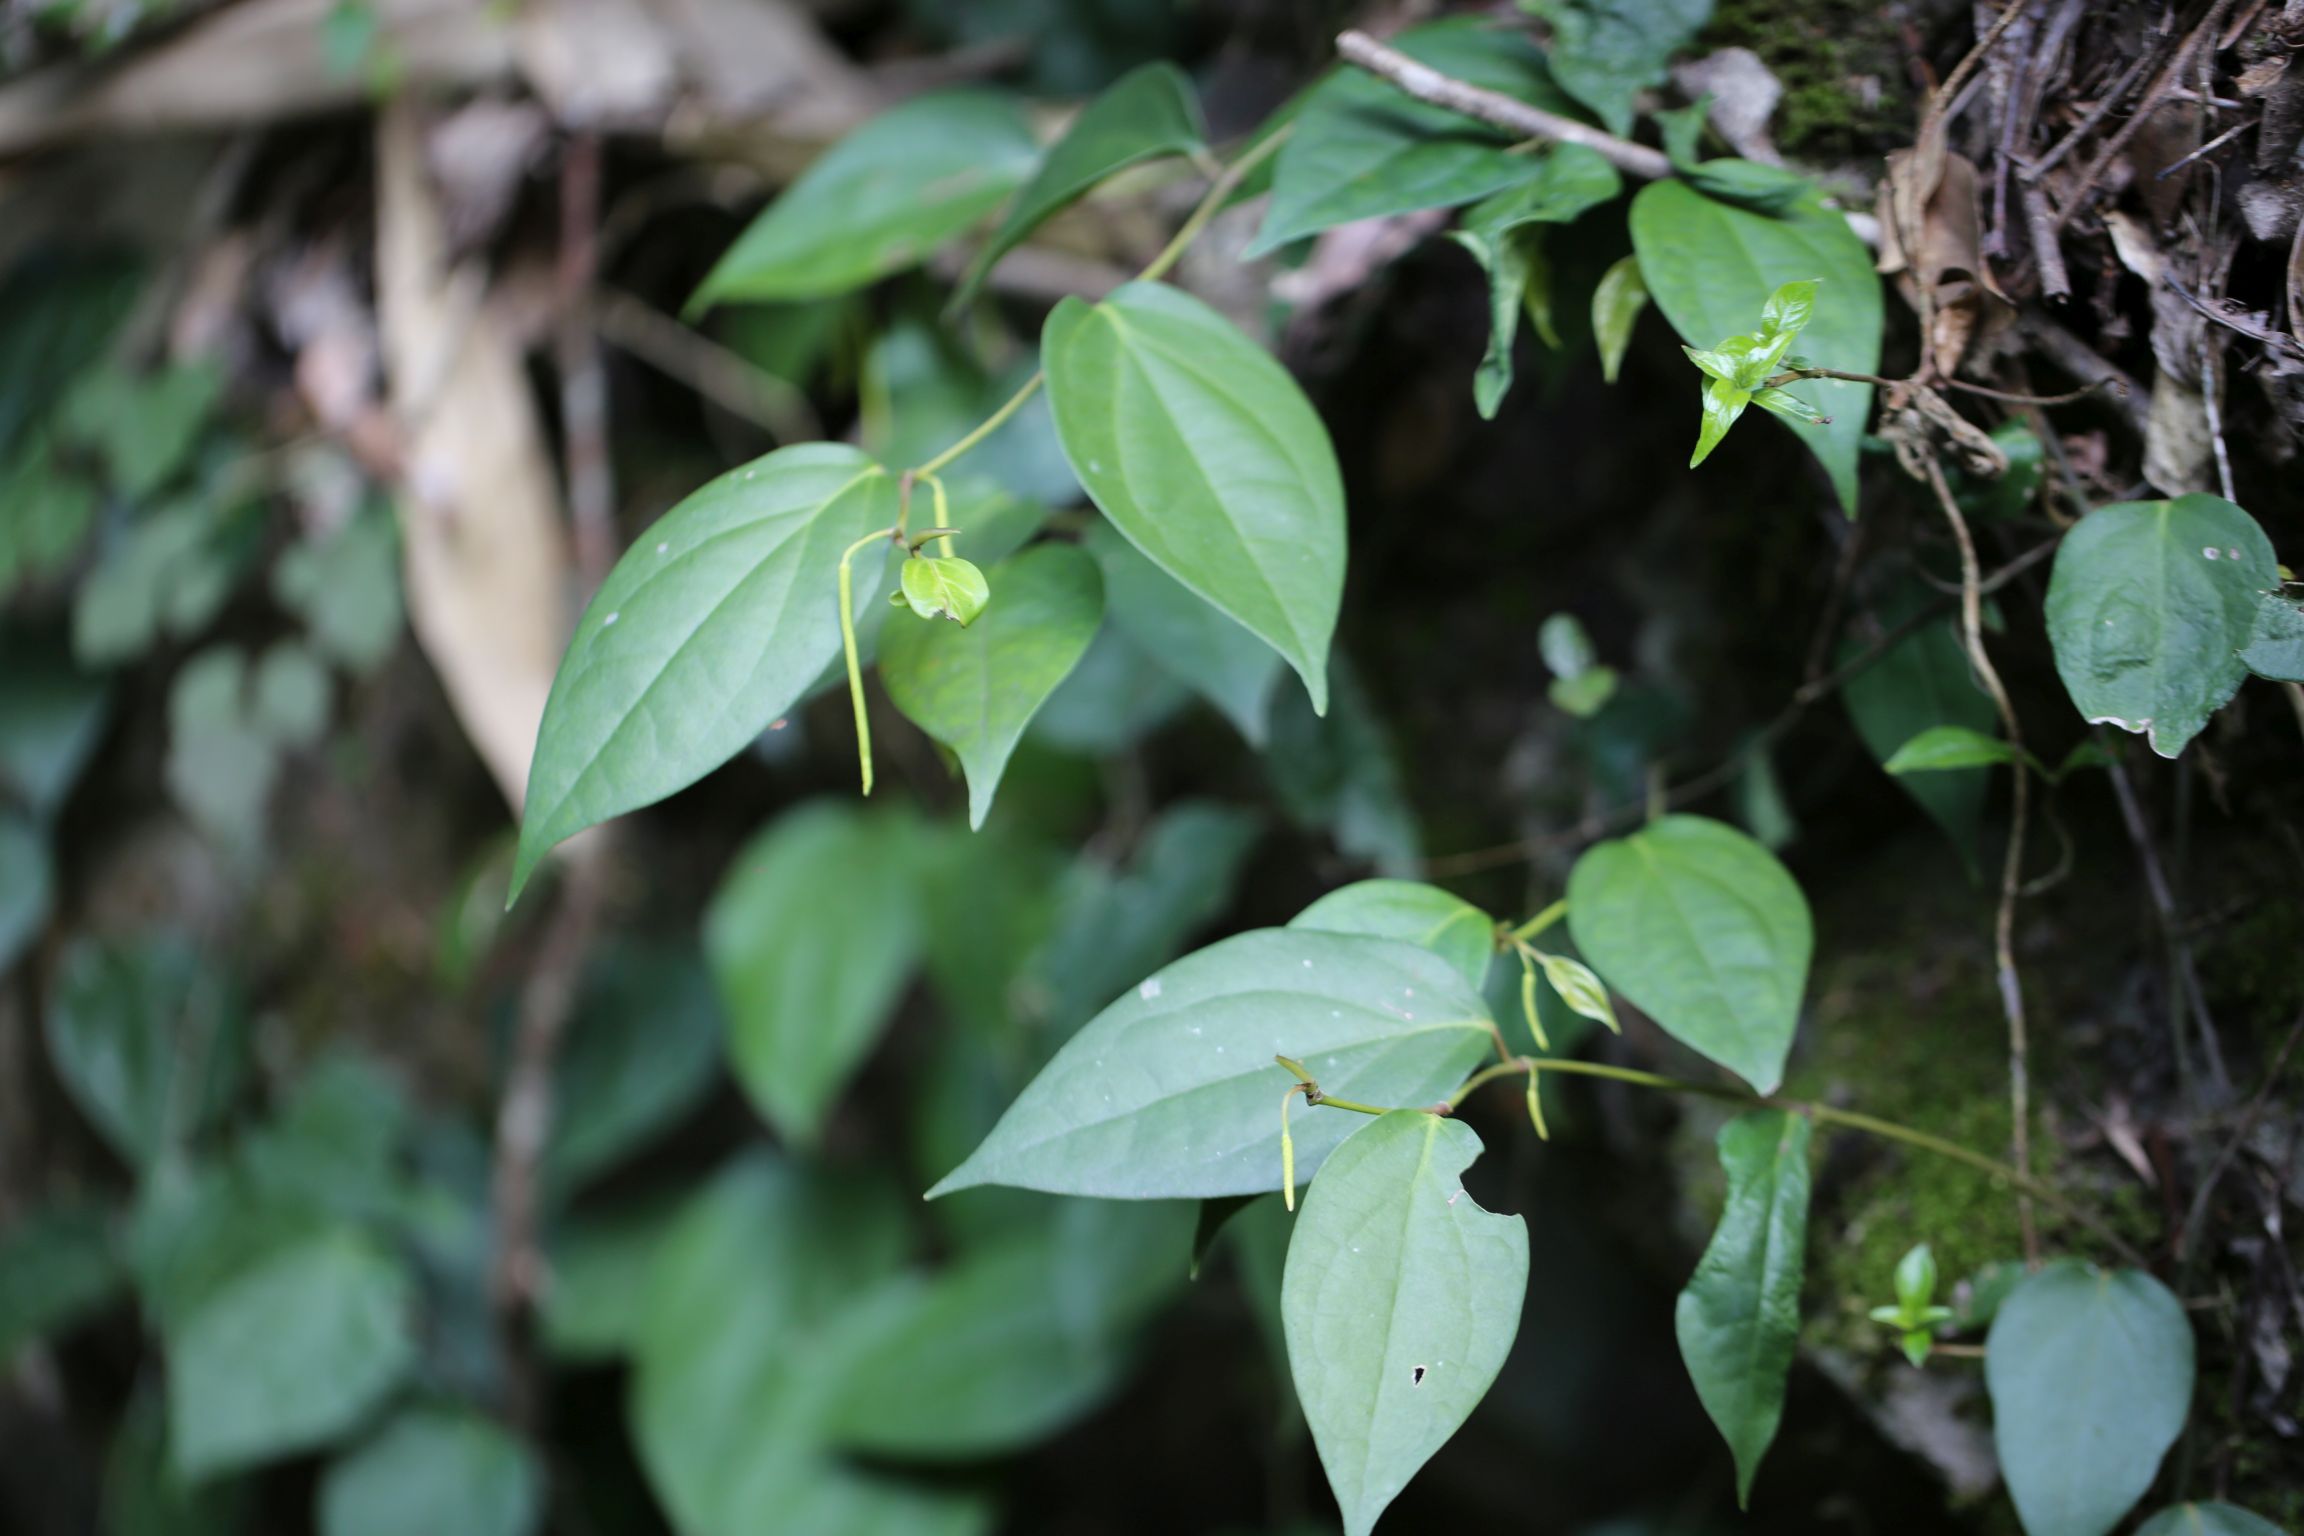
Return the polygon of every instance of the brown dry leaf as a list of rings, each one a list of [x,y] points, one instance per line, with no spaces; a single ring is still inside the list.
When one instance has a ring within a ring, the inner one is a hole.
[[[1882,228],[1878,271],[1899,277],[1899,290],[1915,311],[1924,311],[1917,284],[1928,286],[1932,360],[1939,374],[1952,376],[1971,349],[2006,326],[2015,311],[1994,283],[1980,253],[1981,219],[1977,168],[1963,156],[1942,149],[1939,143],[1932,154],[1924,146],[1891,154],[1877,204]]]
[[[385,108],[378,125],[377,313],[393,407],[401,423],[405,469],[398,499],[404,537],[407,598],[412,626],[468,735],[515,810],[520,804],[543,707],[565,640],[570,558],[544,439],[518,351],[482,299],[475,275],[450,266],[444,211],[423,170],[424,128],[418,110],[404,97]]]

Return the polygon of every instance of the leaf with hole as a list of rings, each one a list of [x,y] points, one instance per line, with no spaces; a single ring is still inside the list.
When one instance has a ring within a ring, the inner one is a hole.
[[[1031,174],[1040,152],[1016,103],[988,91],[958,90],[925,95],[878,114],[822,155],[745,230],[717,263],[687,307],[693,313],[724,302],[833,298],[924,261],[940,246],[992,211]]]
[[[1418,882],[1393,879],[1370,879],[1348,885],[1318,898],[1291,919],[1287,927],[1397,939],[1431,951],[1448,960],[1474,989],[1481,988],[1495,952],[1496,921],[1487,913],[1445,890]]]
[[[1677,1040],[1741,1076],[1760,1094],[1776,1091],[1794,1035],[1813,946],[1809,906],[1789,872],[1761,845],[1722,822],[1671,814],[1625,838],[1598,844],[1578,859],[1568,883],[1569,920],[1578,948],[1605,979]]]
[[[707,484],[659,519],[615,566],[577,625],[546,703],[527,791],[511,893],[515,899],[546,851],[577,831],[684,789],[734,756],[798,702],[841,652],[837,572],[840,555],[855,539],[897,521],[897,479],[864,455],[840,444],[811,444],[782,449]]]
[[[1034,714],[1077,665],[1102,623],[1102,583],[1095,562],[1075,545],[1044,542],[1007,559],[991,573],[994,602],[970,626],[900,624],[882,635],[879,662],[882,683],[903,714],[958,755],[968,781],[970,825],[981,828],[1009,759]]]
[[[1317,712],[1326,711],[1328,658],[1345,568],[1345,522],[1340,472],[1323,423],[1284,366],[1206,304],[1170,287],[1136,281],[1094,305],[1068,297],[1049,315],[1042,341],[1056,427],[1068,459],[1090,496],[1121,533],[1160,568],[1276,649],[1302,677]]]
[[[1382,1105],[1431,1103],[1455,1087],[1492,1038],[1485,1005],[1454,966],[1434,953],[1394,940],[1289,929],[1248,932],[1196,952],[1151,975],[1075,1034],[1016,1100],[981,1147],[929,1192],[933,1196],[988,1183],[1110,1198],[1202,1198],[1277,1190],[1282,1178],[1279,1103],[1292,1078],[1274,1056],[1297,1057],[1334,1096]],[[1352,1128],[1347,1114],[1306,1115],[1294,1136],[1299,1175],[1317,1166]]]
[[[2194,1337],[2182,1305],[2161,1282],[2137,1270],[2108,1271],[2062,1259],[2025,1279],[1999,1307],[1986,1341],[1985,1376],[1992,1405],[1995,1441],[2004,1477],[2028,1536],[2107,1536],[2151,1486],[2163,1457],[2183,1430],[2194,1385]]]
[[[2270,544],[2254,518],[2233,503],[2201,493],[2168,500],[2121,503],[2095,509],[2064,537],[2056,555],[2046,600],[2047,625],[2059,676],[2084,719],[2147,735],[2154,752],[2173,759],[2237,690],[2249,669],[2241,653],[2253,643],[2261,594],[2279,587],[2278,567]]]
[[[1679,1348],[1704,1408],[1731,1449],[1736,1466],[1739,1505],[1747,1508],[1754,1476],[1779,1427],[1799,1329],[1799,1304],[1810,1193],[1808,1158],[1811,1125],[1801,1114],[1760,1109],[1739,1116],[1720,1129],[1717,1148],[1727,1183],[1726,1201],[1714,1235],[1674,1309]]]
[[[1463,1123],[1415,1110],[1399,1110],[1364,1124],[1330,1156],[1313,1181],[1288,1246],[1281,1301],[1288,1356],[1298,1396],[1349,1536],[1365,1536],[1415,1473],[1452,1436],[1495,1381],[1518,1330],[1527,1285],[1528,1235],[1523,1219],[1484,1211],[1464,1192],[1459,1176],[1481,1153],[1479,1138]]]

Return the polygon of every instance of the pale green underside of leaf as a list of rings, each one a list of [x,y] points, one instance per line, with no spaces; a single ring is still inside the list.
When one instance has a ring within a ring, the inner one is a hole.
[[[2057,669],[2075,705],[2086,719],[2147,735],[2154,753],[2173,759],[2237,690],[2248,669],[2240,654],[2254,636],[2260,596],[2279,587],[2277,562],[2262,529],[2248,513],[2221,498],[2193,493],[2171,500],[2122,503],[2096,509],[2066,536],[2058,549],[2046,601],[2046,617]]]
[[[515,899],[544,853],[570,834],[683,789],[727,761],[798,701],[840,651],[837,563],[850,542],[897,519],[897,479],[855,449],[831,443],[785,448],[706,484],[647,529],[614,568],[577,625],[546,704],[527,792],[511,894]]]
[[[1253,747],[1262,748],[1267,739],[1271,692],[1282,676],[1283,663],[1279,652],[1157,567],[1105,521],[1091,523],[1082,541],[1102,569],[1107,604],[1112,621],[1143,649],[1157,666],[1204,697],[1229,719]]]
[[[2279,1526],[2251,1512],[2230,1504],[2211,1502],[2178,1505],[2159,1512],[2140,1526],[2135,1536],[2288,1536]]]
[[[986,91],[960,90],[926,96],[882,112],[821,156],[740,235],[689,302],[691,314],[720,301],[782,301],[833,297],[924,261],[936,248],[993,210],[1032,172],[1039,149],[1015,103]]]
[[[1480,1154],[1479,1138],[1464,1123],[1403,1109],[1366,1124],[1334,1152],[1313,1182],[1291,1236],[1282,1283],[1282,1318],[1296,1390],[1349,1536],[1365,1536],[1411,1478],[1468,1417],[1497,1377],[1516,1335],[1526,1293],[1529,1234],[1522,1218],[1484,1212],[1464,1193],[1459,1176]]]
[[[1680,181],[1660,181],[1647,186],[1632,200],[1631,229],[1642,278],[1657,305],[1689,346],[1713,349],[1725,338],[1751,332],[1769,295],[1784,282],[1822,278],[1816,309],[1795,350],[1825,367],[1864,374],[1877,371],[1882,323],[1881,289],[1869,253],[1838,213],[1809,202],[1776,219],[1706,198]],[[1784,422],[1823,462],[1843,510],[1853,517],[1857,504],[1857,456],[1869,411],[1872,386],[1827,380],[1802,385],[1832,424],[1820,427]]]
[[[2109,1272],[2064,1259],[2029,1277],[2001,1304],[1987,1338],[1985,1372],[1993,1409],[1994,1436],[2004,1476],[2028,1536],[2106,1536],[2151,1486],[2162,1458],[2180,1433],[2190,1407],[2194,1377],[2194,1338],[2181,1303],[2160,1282],[2137,1270]]]
[[[1736,1466],[1739,1504],[1748,1506],[1752,1479],[1780,1424],[1789,1372],[1796,1353],[1810,1186],[1808,1165],[1809,1123],[1803,1116],[1773,1109],[1744,1113],[1720,1129],[1717,1148],[1729,1188],[1719,1225],[1675,1309],[1677,1341],[1700,1400],[1732,1452]]]
[[[954,309],[970,303],[997,262],[1051,216],[1111,176],[1131,166],[1158,158],[1191,153],[1205,146],[1206,132],[1189,78],[1172,64],[1162,61],[1143,65],[1116,81],[1088,105],[1044,157],[970,267],[952,302]]]
[[[1429,1105],[1458,1084],[1490,1039],[1486,1006],[1448,962],[1427,951],[1386,939],[1294,930],[1262,930],[1233,937],[1175,962],[1148,978],[1085,1025],[1023,1092],[974,1154],[930,1191],[930,1197],[987,1183],[1112,1198],[1199,1198],[1267,1192],[1282,1184],[1278,1104],[1293,1079],[1273,1058],[1283,1054],[1299,1060],[1335,1096],[1381,1105]],[[1353,1128],[1345,1112],[1301,1113],[1294,1135],[1299,1179],[1309,1174]]]
[[[1389,84],[1352,69],[1341,69],[1313,87],[1297,117],[1294,133],[1276,158],[1271,211],[1245,254],[1252,257],[1328,228],[1366,218],[1469,203],[1538,174],[1534,159],[1510,153],[1510,134],[1408,97]],[[1558,113],[1574,109],[1550,82],[1540,54],[1522,35],[1461,19],[1413,28],[1390,40],[1395,48],[1448,75]]]
[[[2261,677],[2280,681],[2304,683],[2304,606],[2274,591],[2259,596],[2252,633],[2240,657],[2247,668]]]
[[[1342,592],[1346,536],[1341,476],[1323,423],[1286,369],[1206,304],[1163,284],[1130,283],[1096,306],[1068,298],[1050,314],[1042,340],[1051,404],[1066,456],[1092,499],[1124,536],[1161,569],[1275,648],[1302,677],[1317,711],[1326,710],[1328,653]]]
[[[1322,895],[1290,920],[1289,928],[1392,938],[1419,946],[1447,959],[1476,991],[1482,986],[1495,952],[1495,921],[1487,913],[1445,890],[1416,881],[1370,878]]]
[[[882,632],[878,670],[890,697],[907,718],[959,755],[968,783],[971,828],[982,826],[1011,753],[1037,711],[1074,668],[1096,634],[1103,612],[1102,585],[1096,562],[1075,545],[1048,542],[1021,551],[988,572],[991,602],[969,627],[900,615]]]
[[[1569,879],[1569,920],[1578,948],[1615,990],[1636,1004],[1673,1038],[1735,1072],[1762,1094],[1777,1089],[1795,1030],[1814,940],[1806,899],[1782,864],[1748,836],[1705,817],[1664,816],[1628,838],[1597,845],[1580,858]]]

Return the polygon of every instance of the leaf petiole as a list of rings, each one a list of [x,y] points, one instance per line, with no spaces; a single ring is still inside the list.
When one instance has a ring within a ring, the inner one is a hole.
[[[852,543],[842,554],[838,568],[839,612],[844,658],[857,734],[863,795],[869,796],[873,787],[873,767],[866,702],[862,685],[859,650],[854,623],[852,558],[858,551],[880,540],[901,538],[900,529],[892,526],[871,532]]]

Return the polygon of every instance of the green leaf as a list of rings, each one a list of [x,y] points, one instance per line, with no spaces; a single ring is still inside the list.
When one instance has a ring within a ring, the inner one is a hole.
[[[1786,420],[1805,425],[1825,425],[1829,423],[1822,413],[1802,399],[1781,388],[1764,388],[1755,392],[1752,397],[1753,403]]]
[[[1707,383],[1703,392],[1699,439],[1690,459],[1689,467],[1693,468],[1701,464],[1739,418],[1752,399],[1752,391],[1738,386],[1731,380],[1714,378]]]
[[[1575,1014],[1601,1024],[1612,1031],[1621,1032],[1605,987],[1594,972],[1580,960],[1540,951],[1535,955],[1545,978],[1560,998]]]
[[[1987,1338],[1985,1376],[1993,1408],[1995,1441],[2004,1477],[2028,1536],[2106,1536],[2151,1486],[2162,1458],[2180,1433],[2189,1410],[2194,1382],[2194,1338],[2181,1303],[2159,1281],[2135,1269],[2110,1272],[2064,1259],[2028,1277],[2000,1306]]]
[[[2258,595],[2254,623],[2240,657],[2247,669],[2264,678],[2289,682],[2304,682],[2304,607],[2275,591]]]
[[[97,452],[103,458],[113,487],[131,502],[143,502],[164,486],[187,461],[223,383],[222,370],[206,364],[165,368],[147,376],[138,376],[106,364],[83,373],[60,404],[59,429],[64,437]]]
[[[1465,1195],[1458,1176],[1478,1157],[1482,1144],[1467,1125],[1416,1110],[1400,1110],[1366,1124],[1331,1155],[1313,1182],[1288,1246],[1281,1310],[1296,1390],[1349,1536],[1365,1536],[1411,1478],[1462,1424],[1496,1379],[1518,1329],[1527,1285],[1528,1237],[1522,1218],[1485,1212]],[[1307,1128],[1324,1112],[1306,1111]]]
[[[1318,712],[1326,711],[1328,653],[1341,593],[1346,554],[1341,475],[1323,423],[1285,368],[1208,305],[1165,285],[1135,282],[1093,306],[1069,297],[1048,316],[1042,349],[1057,429],[1068,459],[1090,496],[1121,533],[1163,570],[1278,650],[1303,679]]]
[[[987,1183],[1112,1198],[1200,1198],[1276,1190],[1282,1181],[1278,1104],[1292,1077],[1273,1060],[1280,1053],[1300,1059],[1335,1096],[1376,1104],[1428,1104],[1453,1088],[1490,1040],[1486,1007],[1450,963],[1425,950],[1391,940],[1294,930],[1259,930],[1226,940],[1157,971],[1075,1034],[1024,1091],[979,1149],[930,1191],[930,1197]],[[1294,1136],[1298,1169],[1313,1170],[1352,1128],[1343,1114],[1306,1115]]]
[[[1630,133],[1635,98],[1640,91],[1663,82],[1671,57],[1692,42],[1712,13],[1712,0],[1530,0],[1522,6],[1549,21],[1553,34],[1548,58],[1552,73],[1562,89],[1593,112],[1618,137]]]
[[[62,1332],[107,1305],[122,1290],[126,1274],[113,1248],[110,1219],[100,1207],[82,1203],[57,1203],[15,1213],[5,1237],[0,1237],[0,1368],[10,1367],[25,1345],[42,1336]]]
[[[692,314],[719,302],[828,298],[925,261],[936,249],[997,207],[1033,170],[1039,150],[1018,107],[1004,96],[964,89],[925,96],[880,113],[820,157],[745,230],[708,276],[688,306]]]
[[[804,1145],[815,1141],[825,1116],[884,1028],[913,969],[920,938],[910,871],[917,830],[909,815],[863,811],[847,801],[823,801],[786,811],[740,850],[705,913],[704,946],[729,1025],[729,1062],[757,1110],[786,1138]]]
[[[1610,667],[1596,666],[1572,678],[1556,677],[1547,686],[1547,696],[1554,706],[1579,719],[1588,719],[1599,713],[1614,696],[1619,683],[1618,674]]]
[[[1544,620],[1538,631],[1539,652],[1547,667],[1558,679],[1574,679],[1598,664],[1597,651],[1582,623],[1573,613],[1563,611],[1551,615]]]
[[[1632,203],[1631,230],[1643,280],[1667,318],[1689,346],[1708,347],[1748,329],[1778,285],[1815,276],[1824,280],[1815,311],[1803,335],[1803,351],[1824,366],[1851,372],[1876,372],[1883,321],[1880,287],[1868,252],[1840,215],[1809,199],[1777,219],[1708,198],[1679,181],[1659,181],[1641,190]],[[1872,386],[1835,381],[1813,384],[1831,426],[1790,426],[1822,460],[1844,511],[1856,512],[1856,459],[1868,415]]]
[[[1427,949],[1449,961],[1476,991],[1482,986],[1495,952],[1496,922],[1490,915],[1447,891],[1420,882],[1370,878],[1322,895],[1290,921],[1288,928],[1363,935],[1400,940]]]
[[[1339,69],[1312,88],[1297,118],[1293,135],[1276,157],[1272,202],[1264,224],[1245,254],[1252,257],[1333,226],[1374,217],[1470,203],[1539,174],[1533,157],[1511,153],[1511,134],[1406,96],[1390,84],[1354,69]],[[1397,49],[1444,74],[1549,110],[1568,111],[1571,105],[1553,85],[1538,51],[1523,35],[1467,19],[1413,27],[1390,40]]]
[[[1327,833],[1340,854],[1369,863],[1379,873],[1406,877],[1417,872],[1421,861],[1419,828],[1406,791],[1392,737],[1354,673],[1339,659],[1335,686],[1336,708],[1322,720],[1301,696],[1290,690],[1274,701],[1270,724],[1272,742],[1261,762],[1290,818],[1307,829]]]
[[[465,1409],[413,1408],[399,1413],[360,1447],[334,1462],[321,1480],[318,1503],[321,1536],[525,1536],[539,1528],[543,1512],[542,1476],[531,1451],[488,1419]]]
[[[1954,619],[1926,622],[1891,647],[1868,668],[1847,679],[1841,696],[1859,737],[1874,758],[1885,764],[1905,742],[1936,725],[1953,725],[1983,734],[1995,728],[1998,718],[1989,698],[1977,685]],[[1990,774],[1980,771],[1960,771],[1898,778],[1897,783],[1948,836],[1969,869],[1974,870]],[[1878,616],[1884,624],[1900,623],[1911,613],[1910,603],[1884,604]],[[1863,648],[1852,638],[1838,647],[1838,663],[1849,663]]]
[[[204,629],[229,595],[238,566],[221,539],[216,508],[203,501],[180,501],[152,510],[107,550],[74,598],[73,645],[76,658],[86,667],[106,666],[137,659],[163,638],[189,638]]]
[[[1548,344],[1558,346],[1557,336],[1551,332],[1546,286],[1549,272],[1540,244],[1543,224],[1570,222],[1591,207],[1614,198],[1622,190],[1619,174],[1595,151],[1578,145],[1560,145],[1539,159],[1534,178],[1498,192],[1468,211],[1452,238],[1472,255],[1488,276],[1490,289],[1490,341],[1473,379],[1476,406],[1484,419],[1493,419],[1513,379],[1513,348],[1521,312],[1527,308]]]
[[[555,1109],[543,1163],[548,1187],[562,1198],[652,1141],[680,1119],[711,1089],[720,1057],[721,1025],[710,978],[691,955],[618,943],[604,949],[591,964],[555,1066]]]
[[[1125,752],[1170,722],[1190,704],[1191,694],[1119,627],[1108,625],[1101,628],[1077,667],[1044,705],[1027,733],[1031,741],[1049,750],[1081,758],[1105,758]]]
[[[896,478],[851,447],[815,443],[782,449],[705,485],[649,528],[618,563],[579,622],[547,700],[528,786],[511,893],[515,898],[546,851],[575,832],[683,789],[727,761],[791,708],[840,655],[837,564],[848,544],[898,519]]]
[[[388,511],[371,505],[337,530],[309,537],[282,552],[272,571],[271,588],[283,606],[303,619],[315,647],[356,674],[372,673],[389,655],[403,631],[403,612],[397,523]]]
[[[100,1527],[105,1536],[238,1536],[249,1528],[246,1516],[252,1480],[238,1479],[193,1486],[176,1476],[167,1460],[167,1430],[165,1408],[155,1385],[137,1389],[114,1431],[103,1467]]]
[[[1743,1113],[1720,1129],[1717,1146],[1729,1189],[1719,1225],[1675,1309],[1677,1341],[1700,1400],[1734,1455],[1740,1507],[1748,1507],[1751,1483],[1781,1421],[1788,1376],[1796,1351],[1810,1189],[1808,1162],[1810,1127],[1806,1117],[1777,1109]]]
[[[166,1335],[173,1465],[180,1476],[195,1480],[326,1445],[353,1428],[382,1401],[415,1362],[414,1289],[399,1263],[370,1239],[349,1230],[324,1234],[278,1254],[230,1281]]]
[[[1801,279],[1780,284],[1769,296],[1762,308],[1761,322],[1763,334],[1772,337],[1796,338],[1813,316],[1819,283],[1818,279]]]
[[[238,1086],[246,1052],[246,1021],[239,997],[225,978],[204,964],[188,942],[171,935],[115,944],[82,937],[65,953],[44,1021],[50,1061],[73,1102],[122,1157],[138,1168],[151,1164],[167,1149],[183,1145],[220,1118]]]
[[[540,1319],[544,1338],[555,1359],[576,1362],[611,1360],[632,1350],[642,1324],[646,1278],[657,1251],[664,1245],[676,1208],[663,1197],[644,1197],[595,1209],[590,1202],[555,1226],[549,1246],[552,1281],[544,1296]]]
[[[1751,838],[1721,823],[1692,815],[1663,816],[1625,839],[1600,843],[1580,857],[1568,882],[1569,922],[1578,947],[1604,977],[1675,1039],[1735,1072],[1763,1095],[1777,1090],[1794,1034],[1813,945],[1809,905],[1783,865]]]
[[[2210,1502],[2179,1504],[2155,1514],[2138,1529],[2136,1536],[2286,1536],[2285,1532],[2272,1522],[2239,1507],[2224,1503]]]
[[[1035,713],[1081,659],[1101,624],[1103,599],[1096,563],[1075,545],[1043,542],[998,564],[991,577],[995,601],[968,627],[900,623],[882,635],[879,664],[883,686],[905,716],[958,754],[968,781],[971,827],[982,827],[1009,758]]]
[[[1938,725],[1919,732],[1892,753],[1882,767],[1891,775],[1951,771],[2008,764],[2021,765],[2027,756],[2007,742],[1986,733],[1960,726]]]
[[[1114,82],[1090,103],[1050,149],[970,266],[951,304],[955,310],[969,304],[996,263],[1049,217],[1119,171],[1152,159],[1189,154],[1205,147],[1206,129],[1189,79],[1172,64],[1163,61],[1143,65]]]
[[[1088,526],[1083,542],[1102,570],[1107,607],[1114,624],[1135,641],[1158,666],[1216,706],[1255,748],[1266,745],[1270,702],[1283,665],[1278,652],[1155,565],[1101,519]]]
[[[0,807],[0,974],[5,974],[32,943],[46,923],[52,905],[54,890],[53,870],[46,840],[31,822],[9,810]]]
[[[2047,624],[2059,675],[2084,718],[2146,735],[2155,753],[2173,759],[2238,688],[2248,669],[2240,654],[2253,641],[2260,595],[2280,585],[2271,545],[2253,517],[2227,500],[2192,493],[2172,500],[2122,503],[2098,508],[2067,534],[2057,552],[2046,601]]]
[[[105,685],[79,671],[62,648],[18,635],[0,635],[0,802],[13,801],[37,822],[46,823],[61,807],[99,741],[108,711]]]
[[[1605,382],[1615,384],[1637,319],[1650,301],[1637,256],[1626,256],[1613,263],[1604,273],[1595,288],[1591,306],[1591,323]]]
[[[1906,1318],[1922,1317],[1933,1301],[1939,1278],[1936,1262],[1928,1243],[1914,1245],[1899,1261],[1894,1276],[1894,1284],[1899,1306]]]
[[[946,618],[965,629],[983,611],[989,600],[989,588],[983,572],[966,558],[915,554],[900,565],[901,598],[920,620]]]

